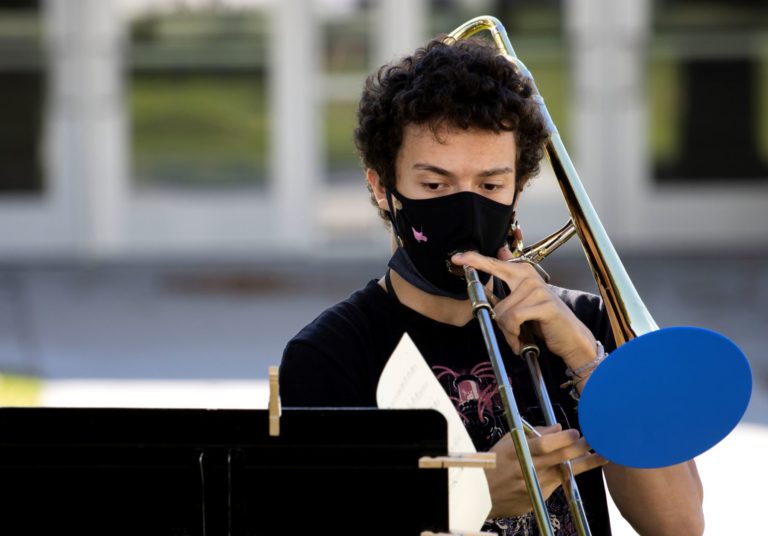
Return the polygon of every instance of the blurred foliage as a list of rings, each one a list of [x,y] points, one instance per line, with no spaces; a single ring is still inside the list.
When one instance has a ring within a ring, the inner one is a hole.
[[[370,14],[366,11],[361,11],[342,18],[324,20],[321,28],[322,50],[322,71],[330,74],[346,72],[367,72],[371,59],[371,38],[372,30],[370,22]]]
[[[29,376],[7,373],[0,373],[0,406],[6,407],[11,406],[36,406],[40,404],[40,395],[42,387],[42,382],[37,378]]]
[[[133,173],[140,184],[153,183],[230,185],[263,184],[267,176],[269,122],[263,77],[258,75],[223,76],[207,75],[175,75],[149,74],[134,77],[131,88],[131,99],[133,142]]]
[[[545,101],[546,106],[563,140],[566,145],[570,137],[570,131],[571,123],[568,111],[570,89],[569,84],[569,77],[565,58],[560,57],[551,59],[542,59],[524,62],[533,75],[540,92]]]
[[[673,61],[658,60],[649,65],[649,75],[646,80],[648,94],[650,138],[650,150],[654,160],[660,163],[667,163],[672,161],[678,152],[680,144],[680,132],[675,123],[679,120],[680,98],[680,77],[678,65]]]
[[[326,104],[323,122],[327,161],[327,170],[332,176],[336,173],[352,170],[360,170],[359,160],[354,142],[354,131],[357,125],[357,103],[349,101],[331,101]],[[359,172],[357,176],[363,176]]]
[[[768,10],[764,0],[653,0],[653,27],[659,32],[682,30],[686,32],[709,31],[721,32],[728,31],[737,31],[741,32],[752,30],[765,31],[768,20]]]
[[[766,51],[760,64],[757,94],[764,97],[758,101],[759,120],[758,141],[761,154],[764,160],[768,162],[768,51]]]
[[[319,100],[321,128],[321,153],[325,166],[324,179],[329,182],[355,182],[361,180],[362,172],[354,141],[354,131],[356,127],[358,99],[369,70],[376,67],[371,64],[374,30],[372,26],[372,13],[368,6],[362,6],[341,16],[329,17],[320,21],[319,30],[321,42],[320,75],[327,89]]]
[[[232,186],[264,186],[268,173],[269,115],[267,99],[267,22],[265,14],[251,11],[203,10],[142,17],[133,21],[130,28],[131,44],[129,51],[132,73],[128,97],[131,119],[133,175],[138,184],[227,187]]]

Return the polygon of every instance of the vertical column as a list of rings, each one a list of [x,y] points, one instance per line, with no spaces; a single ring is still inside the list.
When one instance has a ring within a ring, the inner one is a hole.
[[[612,219],[606,210],[607,201],[605,188],[609,179],[604,154],[610,115],[606,105],[610,96],[608,67],[607,30],[611,23],[604,12],[606,0],[575,0],[565,3],[564,10],[568,39],[571,51],[570,62],[572,67],[571,100],[570,105],[572,117],[572,157],[592,201],[605,224]]]
[[[55,187],[63,189],[61,193],[71,208],[75,231],[76,254],[87,257],[102,254],[112,249],[118,239],[121,205],[124,196],[125,158],[124,121],[122,109],[120,20],[114,3],[95,0],[75,0],[67,2],[55,1],[46,4],[46,24],[51,61],[52,97],[48,146]]]
[[[425,0],[380,0],[378,4],[374,51],[374,58],[376,67],[384,63],[389,62],[398,57],[409,53],[419,46],[423,45],[427,37],[427,14],[428,7]]]
[[[608,72],[612,73],[611,79],[611,107],[606,140],[609,151],[606,156],[607,184],[612,217],[616,225],[616,234],[625,246],[631,246],[640,239],[647,244],[647,226],[643,225],[647,212],[648,191],[651,186],[648,153],[647,110],[645,101],[646,85],[646,55],[650,26],[651,5],[649,0],[638,0],[634,2],[608,2],[607,6],[612,10],[611,19],[612,23],[608,41],[609,59]]]
[[[274,230],[275,248],[308,251],[312,244],[316,217],[317,194],[320,173],[317,107],[318,92],[317,59],[317,23],[313,17],[311,0],[275,1],[270,13],[272,19],[270,39],[270,92],[272,136],[272,170],[270,193],[275,199],[276,223]]]
[[[636,190],[645,180],[647,173],[644,155],[646,144],[643,95],[645,89],[642,72],[650,8],[648,0],[639,0],[635,2],[614,2],[610,0],[574,0],[565,4],[568,36],[571,43],[573,72],[573,79],[571,107],[574,119],[574,158],[581,177],[597,210],[611,235],[623,236],[630,230],[627,207],[627,193]]]

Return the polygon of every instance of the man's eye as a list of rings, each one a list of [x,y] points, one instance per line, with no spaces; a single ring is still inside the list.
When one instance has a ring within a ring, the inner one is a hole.
[[[502,185],[491,183],[486,183],[482,186],[485,191],[492,192],[498,190],[501,186]]]
[[[439,183],[424,183],[424,186],[428,189],[434,191],[436,191],[440,189],[441,184]]]

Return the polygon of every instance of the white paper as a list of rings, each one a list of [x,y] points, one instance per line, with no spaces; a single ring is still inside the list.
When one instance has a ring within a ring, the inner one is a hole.
[[[408,335],[405,333],[389,360],[380,378],[377,393],[377,402],[380,409],[435,409],[444,415],[448,424],[448,446],[449,454],[460,454],[476,452],[471,439],[450,399]],[[484,471],[478,468],[449,468],[449,523],[451,532],[477,531],[482,527],[491,509],[491,499]]]

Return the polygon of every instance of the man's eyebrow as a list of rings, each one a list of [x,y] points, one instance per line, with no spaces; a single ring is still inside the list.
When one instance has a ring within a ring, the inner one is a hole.
[[[509,166],[494,168],[487,170],[485,170],[478,174],[478,176],[483,177],[489,177],[498,175],[502,175],[512,173],[514,174],[516,168]]]
[[[454,177],[453,173],[443,168],[434,165],[423,163],[416,163],[413,167],[414,169],[432,172],[439,175],[447,177]]]
[[[434,165],[423,163],[418,163],[413,166],[414,169],[428,171],[442,176],[451,177],[455,176],[452,172]],[[511,173],[514,174],[515,168],[511,166],[503,166],[505,167],[492,168],[478,173],[478,177],[488,177],[507,174]]]

